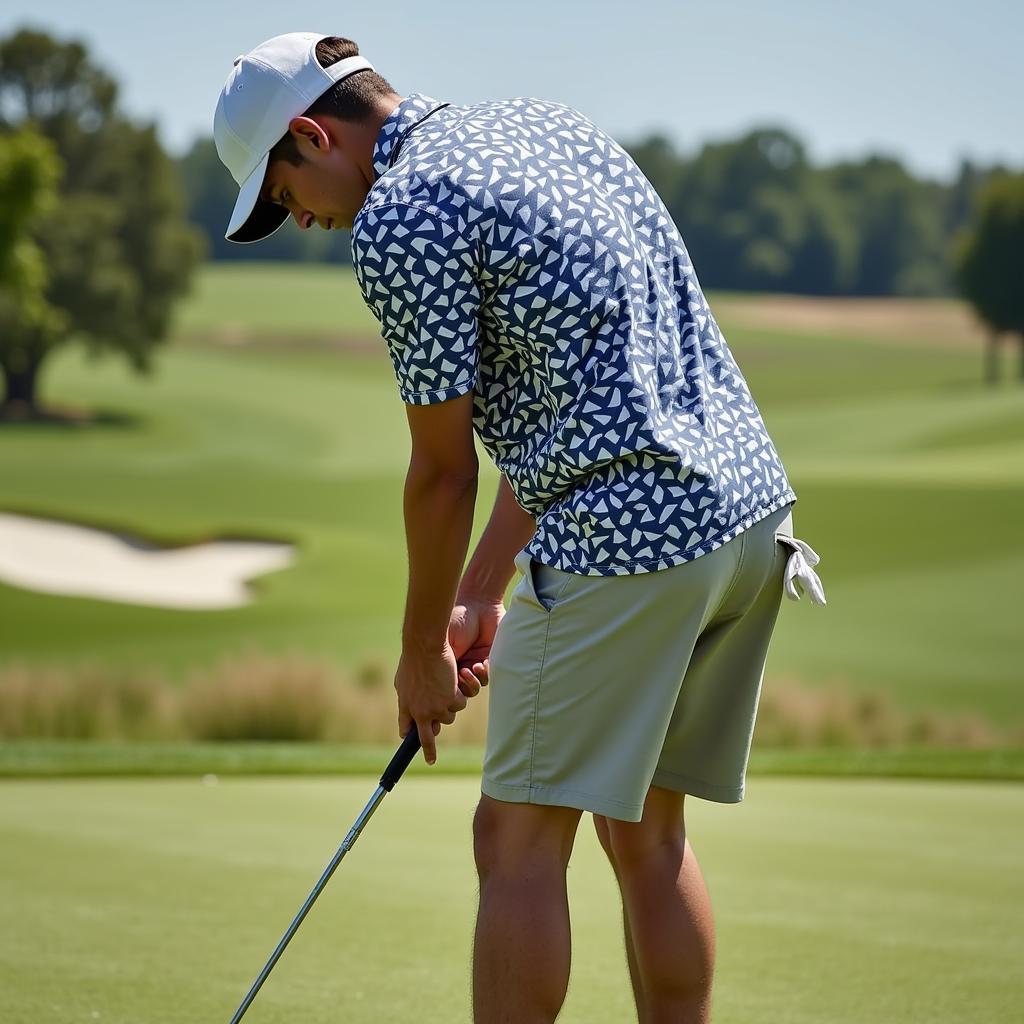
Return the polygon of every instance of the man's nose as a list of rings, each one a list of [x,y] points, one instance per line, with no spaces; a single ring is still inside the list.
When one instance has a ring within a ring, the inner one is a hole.
[[[305,230],[312,226],[314,219],[310,212],[296,206],[293,209],[292,213],[295,220],[300,229]]]

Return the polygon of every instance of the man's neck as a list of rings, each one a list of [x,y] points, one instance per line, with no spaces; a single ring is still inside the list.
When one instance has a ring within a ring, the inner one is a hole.
[[[404,97],[396,93],[391,93],[379,100],[372,114],[358,126],[366,131],[360,142],[358,159],[360,167],[367,181],[372,184],[376,177],[376,172],[373,166],[373,158],[377,140],[383,125],[402,101]]]

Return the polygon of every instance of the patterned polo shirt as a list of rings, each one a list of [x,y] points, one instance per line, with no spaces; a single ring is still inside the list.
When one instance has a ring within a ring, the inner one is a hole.
[[[414,405],[445,401],[473,390],[473,431],[538,527],[525,549],[537,560],[563,570],[590,575],[623,575],[662,569],[709,553],[796,497],[751,393],[705,300],[682,238],[660,198],[624,149],[577,111],[559,103],[524,97],[457,107],[415,92],[402,101],[382,126],[373,151],[374,182],[352,228],[352,262],[364,299],[380,322],[403,401]]]

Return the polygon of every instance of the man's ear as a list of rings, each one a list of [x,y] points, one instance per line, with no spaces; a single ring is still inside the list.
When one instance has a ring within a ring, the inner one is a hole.
[[[315,119],[300,115],[293,118],[289,123],[289,130],[293,136],[300,153],[308,159],[311,153],[322,155],[331,149],[331,140],[329,134]]]

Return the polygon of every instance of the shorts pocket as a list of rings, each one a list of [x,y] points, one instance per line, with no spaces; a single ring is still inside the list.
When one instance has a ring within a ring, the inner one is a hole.
[[[516,556],[515,563],[522,575],[519,586],[523,598],[545,613],[550,613],[564,595],[575,574],[540,563],[523,550]]]
[[[574,574],[549,566],[530,558],[530,569],[534,593],[545,611],[551,612],[564,596],[569,585],[572,581]]]

